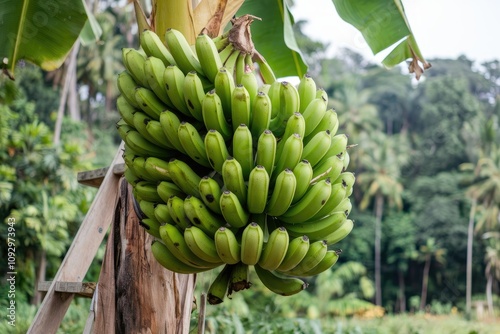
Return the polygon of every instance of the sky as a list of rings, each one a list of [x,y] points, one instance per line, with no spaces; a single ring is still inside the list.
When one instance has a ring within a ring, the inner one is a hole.
[[[403,5],[411,28],[423,55],[426,59],[439,58],[449,58],[454,59],[461,55],[465,55],[478,63],[489,60],[500,59],[500,1],[496,0],[403,0]],[[360,32],[342,20],[336,12],[332,0],[295,0],[291,10],[296,20],[304,20],[309,21],[304,28],[304,33],[313,39],[330,44],[329,54],[335,54],[341,47],[350,47],[373,62],[380,63],[388,52],[383,52],[374,56],[364,40]]]

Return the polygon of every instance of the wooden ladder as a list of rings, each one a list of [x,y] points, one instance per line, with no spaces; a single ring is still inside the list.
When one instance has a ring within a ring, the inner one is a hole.
[[[139,224],[139,220],[133,209],[133,199],[130,185],[121,177],[125,168],[122,158],[123,142],[109,167],[78,174],[79,183],[99,188],[91,206],[53,280],[49,282],[38,282],[38,289],[46,294],[28,331],[29,334],[47,334],[56,333],[74,297],[81,296],[92,298],[91,306],[84,333],[108,334],[113,333],[188,333],[194,296],[195,275],[186,275],[170,272],[159,265],[150,252],[150,246],[153,239]],[[98,283],[82,282],[85,276],[108,230],[109,230],[105,256],[102,265]]]

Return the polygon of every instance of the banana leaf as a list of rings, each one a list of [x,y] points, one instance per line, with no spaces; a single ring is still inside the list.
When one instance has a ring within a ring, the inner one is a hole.
[[[54,70],[62,64],[74,43],[79,36],[88,18],[83,0],[0,0],[0,46],[0,60],[0,66],[4,72],[13,77],[15,65],[21,58],[31,62],[46,70]]]
[[[408,59],[412,60],[410,64],[410,72],[415,73],[418,80],[423,70],[430,67],[421,53],[413,34],[406,16],[403,5],[400,0],[332,0],[339,15],[343,20],[352,25],[361,32],[364,38],[374,54],[391,47],[396,46],[393,49],[383,61],[383,65],[390,68]],[[418,62],[423,63],[423,68],[419,66]]]
[[[252,37],[256,48],[266,59],[273,69],[277,77],[296,76],[300,77],[307,72],[307,66],[304,61],[296,42],[292,26],[294,21],[286,0],[246,0],[238,11],[237,16],[248,14],[253,15],[262,19],[262,21],[254,21],[251,27]]]

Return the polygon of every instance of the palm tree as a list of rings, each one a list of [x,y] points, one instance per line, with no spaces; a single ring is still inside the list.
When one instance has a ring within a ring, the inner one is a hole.
[[[492,150],[488,156],[482,156],[475,165],[469,163],[461,165],[461,170],[473,170],[474,182],[467,190],[467,195],[471,200],[471,204],[468,233],[467,260],[467,266],[466,305],[466,310],[468,314],[471,308],[472,280],[472,254],[473,236],[474,232],[483,231],[490,231],[497,228],[500,224],[500,149],[493,146]],[[474,228],[476,217],[479,217],[476,227]]]
[[[431,263],[433,259],[437,262],[441,264],[445,263],[445,258],[446,250],[439,247],[434,238],[428,238],[425,245],[421,245],[419,250],[420,252],[420,260],[424,262],[423,276],[422,281],[422,288],[420,304],[420,310],[424,310],[426,303],[428,287],[428,282]]]
[[[374,201],[375,227],[374,245],[375,267],[375,302],[379,307],[382,303],[381,278],[381,227],[385,204],[386,200],[390,206],[395,206],[400,210],[402,207],[402,195],[403,187],[399,180],[402,166],[407,163],[407,146],[403,136],[394,136],[388,137],[381,132],[376,132],[369,135],[365,134],[362,135],[363,139],[360,143],[359,152],[360,161],[358,181],[364,193],[360,205],[360,209],[364,210]]]
[[[492,293],[492,288],[494,280],[500,281],[500,233],[496,232],[488,232],[483,235],[483,239],[488,239],[488,244],[486,248],[486,252],[485,257],[486,267],[485,272],[487,279],[486,292],[489,314],[494,316]]]

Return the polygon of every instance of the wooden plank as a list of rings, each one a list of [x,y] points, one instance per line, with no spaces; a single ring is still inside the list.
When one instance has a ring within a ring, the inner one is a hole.
[[[102,183],[105,176],[109,168],[110,167],[106,167],[93,170],[80,172],[77,175],[77,179],[79,183],[84,185],[98,188]],[[113,166],[113,173],[120,176],[124,173],[125,169],[125,163],[120,163]]]
[[[112,168],[107,171],[102,184],[98,191],[94,200],[53,280],[41,305],[28,331],[33,334],[37,333],[52,334],[56,332],[74,296],[72,293],[59,293],[55,291],[55,282],[60,281],[82,282],[113,219],[115,212],[115,208],[118,197],[118,185],[119,177],[113,173]],[[122,142],[110,166],[112,167],[119,163],[123,163],[122,152],[123,146]]]
[[[92,298],[96,287],[96,282],[55,282],[55,291],[58,292],[69,293],[73,293],[79,296],[88,298]],[[49,290],[52,281],[44,281],[38,283],[38,291],[45,292]]]

